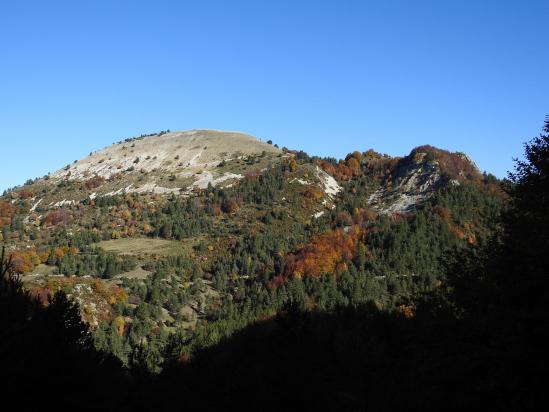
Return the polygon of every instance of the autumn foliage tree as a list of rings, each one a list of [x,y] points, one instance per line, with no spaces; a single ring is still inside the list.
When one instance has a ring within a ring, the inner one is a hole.
[[[0,228],[10,224],[13,217],[16,211],[16,208],[8,202],[2,201],[0,201]]]
[[[94,178],[89,179],[84,182],[84,187],[88,190],[90,190],[101,186],[105,181],[104,177],[98,176],[92,177]]]
[[[286,276],[292,276],[300,278],[304,276],[318,277],[324,274],[337,274],[346,268],[346,262],[350,261],[357,253],[357,241],[363,240],[365,235],[363,230],[354,225],[348,232],[341,229],[320,234],[313,237],[310,242],[302,246],[296,254],[290,254],[287,259],[286,272]]]
[[[65,209],[62,208],[51,212],[42,220],[41,224],[44,226],[50,226],[63,225],[68,223],[70,219],[70,213]]]
[[[226,198],[228,199],[224,199],[221,205],[221,210],[225,213],[231,214],[236,212],[238,210],[239,206],[238,202],[235,199],[231,198]]]
[[[14,271],[18,273],[23,273],[28,272],[32,270],[41,263],[41,259],[35,250],[29,250],[27,251],[13,251],[10,256]]]
[[[347,181],[357,177],[363,176],[366,173],[385,171],[389,163],[392,159],[378,153],[370,149],[367,151],[362,153],[358,151],[353,152],[347,155],[345,160],[340,160],[337,164],[331,163],[325,160],[320,160],[318,163],[319,167],[339,180]]]

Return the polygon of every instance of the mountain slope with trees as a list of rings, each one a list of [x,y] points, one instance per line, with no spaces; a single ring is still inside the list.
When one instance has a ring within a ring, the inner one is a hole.
[[[358,410],[396,409],[401,407],[462,409],[473,404],[507,410],[527,409],[541,398],[547,363],[542,341],[547,322],[545,260],[547,241],[547,154],[549,125],[547,121],[543,134],[526,145],[526,157],[504,183],[479,171],[465,155],[421,145],[404,158],[391,158],[371,151],[351,153],[345,160],[322,159],[286,149],[268,167],[248,173],[228,186],[209,185],[186,194],[131,193],[83,198],[75,203],[40,208],[34,192],[48,181],[33,182],[5,194],[0,211],[8,244],[2,298],[9,307],[15,298],[33,307],[31,318],[2,319],[13,330],[51,310],[73,319],[58,330],[79,353],[90,353],[91,363],[80,367],[82,373],[93,367],[93,360],[106,358],[122,383],[116,405],[155,410],[178,408],[241,410],[319,409]],[[171,245],[169,250],[135,254],[122,246],[140,239],[161,240]],[[25,345],[10,344],[23,334],[11,332],[1,359],[13,352],[29,360]],[[60,191],[76,182],[69,179],[55,183]],[[52,371],[51,366],[36,363],[37,372]],[[107,402],[113,394],[104,390],[100,402]],[[85,334],[86,338],[74,338],[71,329]],[[26,291],[15,277],[21,272]]]

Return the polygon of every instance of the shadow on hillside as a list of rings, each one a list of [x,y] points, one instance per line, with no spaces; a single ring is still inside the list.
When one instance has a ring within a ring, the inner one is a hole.
[[[82,323],[77,306],[62,293],[57,293],[46,308],[23,290],[20,280],[10,272],[10,267],[5,262],[2,253],[0,284],[0,377],[4,405],[16,405],[19,410],[37,410],[45,408],[59,410],[110,410],[117,405],[124,405],[130,386],[130,381],[120,362],[110,355],[99,352],[94,349],[87,327]]]
[[[436,299],[424,302],[415,319],[407,319],[398,314],[387,314],[370,307],[342,310],[334,314],[292,312],[248,327],[218,345],[199,352],[189,364],[171,366],[144,393],[139,405],[148,405],[150,410],[228,410],[251,411],[309,410],[357,411],[398,410],[464,410],[476,406],[499,410],[518,410],[535,405],[536,394],[540,387],[532,388],[526,385],[524,365],[517,364],[512,343],[505,337],[498,343],[496,331],[481,324],[459,321],[444,310]]]
[[[61,293],[57,294],[47,307],[43,307],[25,293],[16,278],[2,275],[0,283],[0,376],[6,403],[17,402],[25,411],[53,407],[57,410],[208,410],[269,411],[292,410],[363,411],[394,410],[463,410],[475,407],[493,410],[529,410],[544,399],[547,358],[543,337],[544,332],[542,311],[535,312],[536,316],[514,316],[515,310],[506,313],[497,308],[492,312],[484,304],[475,316],[461,318],[455,315],[451,305],[440,296],[427,296],[418,305],[414,317],[408,318],[401,314],[379,311],[375,307],[345,308],[333,313],[301,312],[292,308],[277,316],[248,326],[215,346],[201,350],[189,362],[169,364],[158,377],[136,372],[132,374],[111,356],[95,350],[86,327],[80,319],[78,308]],[[471,277],[467,277],[469,287],[476,287]]]
[[[536,378],[544,364],[542,358],[537,369],[532,366],[537,354],[524,352],[531,345],[511,333],[505,322],[498,322],[489,316],[470,320],[458,320],[448,309],[448,305],[440,299],[432,297],[423,301],[411,320],[398,313],[379,312],[375,307],[348,308],[332,313],[288,311],[276,317],[248,326],[217,345],[198,352],[190,362],[170,364],[160,376],[136,375],[132,377],[115,359],[93,349],[80,320],[76,307],[60,293],[47,308],[42,308],[16,287],[11,292],[4,281],[0,295],[0,345],[1,377],[7,402],[13,400],[29,411],[48,406],[60,410],[213,410],[266,411],[299,410],[369,411],[386,410],[465,410],[474,406],[494,410],[532,410],[544,392],[544,382]]]

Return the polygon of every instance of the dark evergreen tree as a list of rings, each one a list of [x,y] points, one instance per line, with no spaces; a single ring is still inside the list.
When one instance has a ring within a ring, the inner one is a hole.
[[[502,263],[501,272],[506,274],[502,280],[506,295],[506,304],[510,305],[533,306],[543,313],[548,314],[546,300],[549,295],[549,228],[549,117],[545,120],[544,133],[525,144],[524,160],[516,160],[516,166],[514,171],[508,174],[512,184],[508,190],[512,200],[510,209],[506,218],[506,227],[505,246],[502,255]]]

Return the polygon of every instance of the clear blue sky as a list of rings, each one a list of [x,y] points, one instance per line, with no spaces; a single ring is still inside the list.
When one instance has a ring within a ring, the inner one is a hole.
[[[0,189],[23,183],[27,178],[41,176],[122,138],[165,129],[180,130],[199,128],[238,130],[313,154],[343,157],[347,152],[371,148],[393,155],[407,154],[411,148],[425,143],[470,154],[482,169],[503,177],[513,164],[511,158],[522,153],[522,143],[539,133],[549,106],[549,1],[318,1],[85,1],[12,1],[0,2]]]

